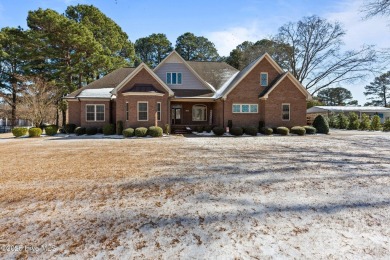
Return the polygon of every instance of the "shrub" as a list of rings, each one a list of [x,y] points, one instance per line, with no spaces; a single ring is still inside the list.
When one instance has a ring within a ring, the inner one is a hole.
[[[28,129],[23,127],[16,127],[12,129],[12,132],[15,137],[20,137],[26,135],[28,131]]]
[[[118,122],[117,120],[116,129],[116,133],[117,135],[121,135],[124,129],[123,128],[123,122],[119,120]]]
[[[229,128],[230,130],[233,126],[232,120],[228,120],[228,124],[227,125]]]
[[[295,126],[291,128],[291,133],[296,134],[302,136],[306,134],[306,131],[304,127],[299,126]]]
[[[115,133],[115,125],[113,124],[106,124],[105,126],[104,124],[103,130],[103,134],[106,135],[114,135]]]
[[[97,134],[103,134],[103,128],[99,127],[97,129]]]
[[[362,114],[359,128],[361,130],[370,130],[371,122],[371,121],[368,115],[366,114]]]
[[[260,129],[260,133],[264,134],[265,135],[272,135],[274,131],[273,130],[272,128],[268,127],[263,127]]]
[[[123,131],[122,133],[124,137],[130,137],[134,136],[134,132],[135,132],[133,128],[128,128],[124,130]]]
[[[289,129],[286,127],[277,127],[277,134],[284,135],[288,135],[289,133]]]
[[[66,134],[71,134],[75,133],[75,129],[78,127],[74,124],[70,123],[71,124],[67,124],[64,126],[64,130]]]
[[[309,126],[304,126],[305,131],[306,129],[306,134],[315,134],[317,131],[315,127]]]
[[[148,129],[144,127],[139,127],[135,129],[135,136],[139,137],[143,137],[147,136]]]
[[[55,125],[50,125],[45,127],[45,131],[46,135],[52,136],[56,135],[58,131],[58,127]]]
[[[203,131],[203,126],[196,126],[195,128],[195,132],[202,133]]]
[[[98,131],[97,127],[87,127],[86,130],[86,134],[89,135],[96,135]]]
[[[232,135],[236,136],[240,136],[243,135],[243,128],[239,127],[231,127],[233,128],[229,129],[229,131]]]
[[[387,132],[390,131],[390,119],[386,119],[386,120],[383,125],[383,131]]]
[[[339,129],[347,129],[348,125],[349,125],[349,121],[347,116],[346,116],[342,113],[338,114]]]
[[[339,128],[339,121],[337,116],[333,114],[331,116],[330,114],[329,121],[329,127],[334,128]]]
[[[264,126],[265,128],[265,122],[263,121],[259,121],[259,124],[258,129],[260,129],[261,130]]]
[[[258,130],[257,128],[253,126],[248,126],[250,127],[247,127],[244,129],[244,133],[248,135],[255,136],[257,136]]]
[[[152,126],[150,127],[149,127],[148,131],[148,135],[152,136],[153,137],[162,137],[163,135],[163,129],[160,127],[156,126]]]
[[[170,125],[169,124],[165,124],[164,133],[168,135],[170,134]]]
[[[207,131],[205,132],[210,133],[212,130],[214,128],[210,125],[208,125],[204,127],[204,131]]]
[[[357,114],[353,112],[350,112],[348,118],[349,116],[349,122],[348,129],[352,130],[356,130],[359,129],[360,123],[359,118]]]
[[[329,125],[325,118],[321,115],[319,115],[314,119],[313,123],[313,127],[315,127],[318,133],[328,134],[329,132]]]
[[[371,125],[371,130],[377,131],[381,130],[381,128],[380,117],[378,115],[374,115],[372,118]]]
[[[29,137],[40,137],[42,133],[42,129],[37,127],[32,127],[34,128],[30,128],[28,131],[29,135]]]
[[[74,131],[75,134],[79,136],[79,135],[83,135],[86,134],[86,128],[84,127],[77,127]]]
[[[218,136],[222,136],[225,132],[225,129],[222,127],[217,126],[212,129],[212,130],[214,134]]]

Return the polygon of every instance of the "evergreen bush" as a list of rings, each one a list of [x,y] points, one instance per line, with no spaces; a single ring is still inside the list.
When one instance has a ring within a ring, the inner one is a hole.
[[[367,114],[362,114],[359,128],[361,130],[370,130],[371,122],[371,120]]]
[[[296,134],[302,136],[306,134],[306,131],[304,127],[299,126],[295,126],[291,128],[291,133]]]
[[[74,124],[71,123],[67,124],[64,126],[64,130],[66,134],[71,134],[75,133],[75,129],[78,127]]]
[[[34,128],[30,128],[28,131],[29,135],[29,137],[40,137],[42,133],[42,129],[37,127],[32,127]]]
[[[374,115],[372,118],[371,125],[371,130],[377,131],[381,130],[381,128],[380,117],[378,115]]]
[[[349,116],[349,122],[348,129],[351,130],[355,130],[359,129],[360,123],[359,118],[357,114],[353,112],[350,112],[348,118]]]
[[[97,127],[87,127],[86,130],[86,134],[89,135],[96,135],[98,131]]]
[[[383,131],[387,132],[390,131],[390,119],[389,118],[387,119],[386,120],[383,125]]]
[[[282,135],[288,135],[289,133],[289,129],[286,127],[277,127],[276,131],[277,129],[276,133]]]
[[[130,137],[134,136],[135,130],[132,128],[128,128],[124,130],[123,131],[122,133],[124,137]]]
[[[342,113],[339,113],[338,115],[339,129],[347,129],[349,124],[349,120],[347,116]]]
[[[239,127],[231,127],[233,128],[229,129],[230,134],[234,135],[235,136],[242,136],[244,131],[243,132],[243,128]]]
[[[106,124],[105,126],[104,124],[103,130],[103,134],[106,135],[114,135],[116,131],[115,130],[115,125],[113,124]]]
[[[135,136],[140,137],[146,137],[148,132],[148,129],[144,127],[139,127],[135,129]]]
[[[117,120],[116,129],[116,133],[117,135],[121,135],[123,131],[123,123],[120,119],[118,122]]]
[[[58,131],[58,127],[55,125],[49,125],[45,127],[45,131],[46,135],[52,136],[56,135]]]
[[[16,127],[12,129],[12,135],[13,133],[14,137],[18,137],[25,136],[27,134],[28,130],[27,128],[21,127]]]
[[[86,128],[84,127],[76,127],[76,130],[75,128],[74,133],[78,136],[86,134]]]
[[[212,130],[214,134],[218,136],[222,136],[225,132],[225,129],[222,127],[217,126],[212,129]]]
[[[244,133],[248,135],[255,136],[257,136],[258,130],[257,128],[253,126],[248,126],[250,127],[247,127],[244,129]]]
[[[260,129],[260,133],[264,134],[265,135],[272,135],[274,131],[273,130],[272,128],[268,127],[263,127]]]
[[[333,114],[329,116],[329,127],[332,128],[336,128],[336,129],[340,127],[338,117],[338,116]]]
[[[210,125],[208,125],[204,127],[204,131],[207,131],[205,132],[210,133],[212,130],[214,128]]]
[[[153,137],[162,137],[163,135],[163,129],[160,127],[156,126],[152,126],[150,127],[149,127],[148,131],[148,135],[152,136]]]
[[[310,134],[308,135],[312,134],[316,134],[316,130],[317,131],[315,127],[309,126],[304,126],[305,131],[306,129],[306,134]]]
[[[320,115],[319,115],[314,119],[313,123],[313,127],[315,127],[317,131],[317,133],[328,134],[329,132],[329,125],[324,116]]]
[[[197,125],[199,126],[195,126],[195,132],[202,133],[204,128],[205,127],[201,126]]]

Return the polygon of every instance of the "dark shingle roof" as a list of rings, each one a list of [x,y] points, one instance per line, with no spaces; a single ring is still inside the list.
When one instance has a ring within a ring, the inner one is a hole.
[[[175,97],[211,97],[215,94],[212,91],[208,90],[187,89],[176,89],[172,91],[174,91]]]
[[[122,93],[133,92],[149,92],[162,93],[164,92],[160,91],[157,89],[151,84],[135,84],[132,88],[127,91],[126,91]]]
[[[224,62],[211,62],[187,61],[188,65],[204,80],[213,86],[217,90],[230,78],[236,73],[238,72],[238,70]]]
[[[288,73],[286,72],[284,73],[283,73],[278,76],[265,88],[264,89],[259,95],[259,97],[262,97],[267,94],[270,89],[284,76]]]
[[[74,98],[78,96],[83,90],[90,89],[112,88],[114,88],[136,69],[134,68],[127,67],[123,68],[117,69],[113,71],[105,76],[95,81],[67,95],[66,98]]]

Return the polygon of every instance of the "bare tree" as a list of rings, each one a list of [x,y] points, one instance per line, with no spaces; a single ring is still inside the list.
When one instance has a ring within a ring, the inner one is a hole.
[[[373,0],[363,5],[362,10],[366,15],[365,18],[370,18],[379,15],[386,16],[390,16],[390,0]]]
[[[376,53],[371,46],[364,46],[359,50],[342,51],[341,47],[343,44],[342,38],[346,33],[338,22],[331,23],[326,20],[316,16],[304,17],[302,20],[295,23],[289,23],[279,28],[279,32],[275,38],[276,42],[290,46],[286,51],[288,54],[288,66],[293,75],[313,94],[322,89],[341,82],[353,82],[366,76],[376,59]]]

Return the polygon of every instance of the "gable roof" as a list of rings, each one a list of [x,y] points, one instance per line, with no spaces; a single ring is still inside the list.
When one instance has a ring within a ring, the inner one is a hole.
[[[205,81],[211,85],[216,89],[214,90],[219,90],[232,76],[238,72],[238,70],[224,62],[204,61],[187,61],[188,65]]]
[[[206,82],[189,64],[188,61],[184,60],[179,53],[177,53],[174,49],[166,58],[162,60],[159,65],[155,67],[153,71],[157,71],[164,63],[172,57],[170,56],[174,56],[180,60],[190,71],[200,81],[206,88],[212,90],[210,91],[214,92],[216,91],[214,87]]]
[[[289,78],[298,89],[299,90],[301,91],[304,96],[305,94],[306,99],[310,99],[312,98],[310,94],[302,84],[289,72],[286,72],[281,75],[272,83],[260,93],[259,98],[264,98],[264,99],[268,98],[268,95],[282,82],[285,78]]]
[[[236,75],[236,76],[231,82],[222,92],[219,97],[226,98],[227,95],[245,78],[261,61],[265,59],[270,62],[270,63],[280,74],[284,72],[280,66],[274,61],[268,53],[264,53],[263,55],[256,59],[248,65],[241,71]]]
[[[124,86],[135,76],[143,69],[145,69],[161,86],[168,92],[169,96],[173,96],[174,94],[172,90],[152,71],[145,63],[142,63],[134,70],[123,80],[110,92],[115,95],[116,95],[119,90]]]
[[[64,98],[66,99],[70,99],[77,98],[83,91],[91,89],[98,89],[111,88],[110,92],[113,88],[114,88],[121,82],[132,72],[136,69],[132,67],[123,67],[125,68],[120,68],[113,71],[101,78],[92,82],[89,84],[69,94]],[[90,90],[88,93],[87,91],[89,97],[91,97],[92,92]]]

